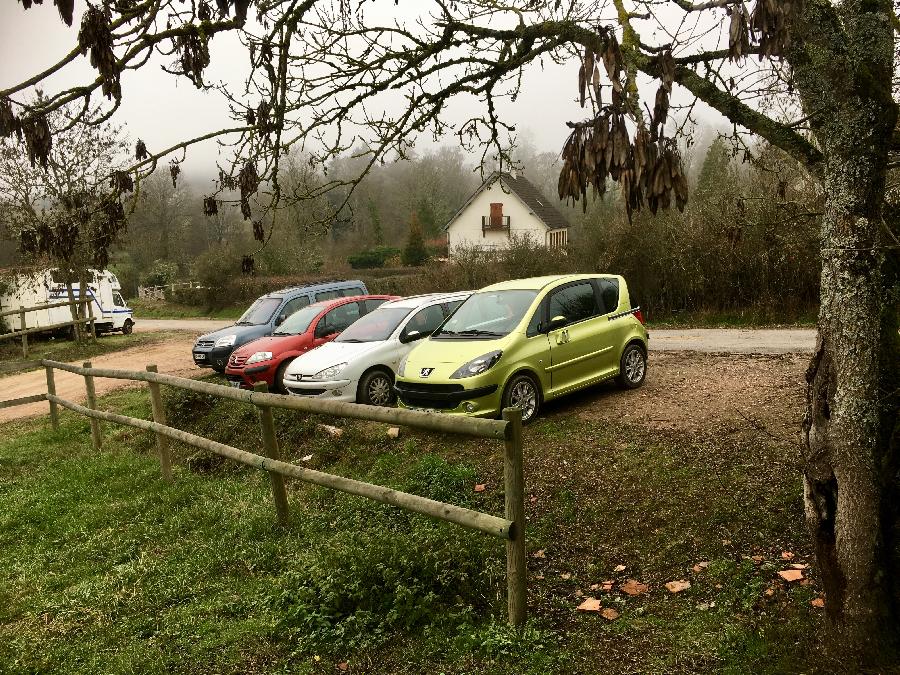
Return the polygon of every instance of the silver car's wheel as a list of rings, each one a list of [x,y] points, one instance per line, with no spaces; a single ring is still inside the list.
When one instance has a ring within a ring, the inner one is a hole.
[[[515,377],[508,384],[503,397],[503,408],[512,407],[519,408],[522,412],[522,420],[525,424],[535,418],[540,407],[541,395],[538,385],[530,375],[523,374]]]
[[[386,373],[382,371],[373,371],[364,378],[360,385],[360,402],[365,404],[377,406],[388,406],[393,403],[394,397],[391,377]]]
[[[620,374],[618,380],[621,385],[626,388],[636,388],[642,385],[646,375],[646,356],[642,348],[636,344],[629,344],[622,354],[620,366]]]

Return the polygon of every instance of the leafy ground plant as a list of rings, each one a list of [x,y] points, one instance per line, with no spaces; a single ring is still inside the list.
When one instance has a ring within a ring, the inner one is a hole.
[[[5,424],[0,435],[0,672],[332,673],[340,671],[382,673],[701,673],[817,672],[818,656],[808,648],[822,612],[810,603],[820,597],[801,525],[799,479],[784,461],[786,446],[750,430],[712,433],[651,432],[639,423],[590,419],[593,410],[621,405],[620,392],[602,387],[549,410],[526,433],[530,620],[521,633],[505,626],[504,544],[487,536],[323,489],[289,482],[291,525],[277,528],[267,479],[260,471],[230,465],[199,471],[189,449],[176,446],[175,482],[161,482],[152,439],[137,430],[107,426],[103,452],[92,451],[87,420],[65,413],[58,433],[42,419]],[[501,446],[461,438],[404,432],[399,440],[388,439],[383,425],[278,413],[275,422],[288,460],[493,513],[503,513]],[[191,393],[167,394],[170,423],[251,450],[257,448],[255,410],[242,404],[205,401]],[[142,418],[150,415],[145,391],[131,389],[104,396],[100,406]],[[587,597],[615,613],[578,611]],[[801,579],[788,583],[777,574],[796,565]],[[323,420],[344,430],[338,439],[318,427]],[[665,585],[674,579],[691,582],[672,593]]]

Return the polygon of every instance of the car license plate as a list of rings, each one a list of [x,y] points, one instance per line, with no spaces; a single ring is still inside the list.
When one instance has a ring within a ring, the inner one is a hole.
[[[202,361],[206,359],[206,355],[202,353],[194,353],[194,357],[195,361]]]
[[[239,388],[241,383],[239,382],[241,381],[229,381],[230,386],[237,388]]]
[[[442,411],[435,409],[419,407],[411,407],[408,409],[413,410],[418,412],[435,413],[439,413]]]

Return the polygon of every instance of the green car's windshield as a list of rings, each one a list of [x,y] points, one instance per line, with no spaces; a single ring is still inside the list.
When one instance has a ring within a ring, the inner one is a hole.
[[[275,330],[274,335],[298,335],[307,331],[311,323],[315,318],[324,309],[320,303],[303,308],[290,316]]]
[[[240,318],[235,325],[263,325],[269,322],[275,312],[281,304],[281,298],[267,298],[263,297],[256,300]]]
[[[538,290],[502,290],[476,293],[470,296],[432,337],[439,339],[463,338],[470,339],[488,339],[506,336],[519,324],[537,296]]]

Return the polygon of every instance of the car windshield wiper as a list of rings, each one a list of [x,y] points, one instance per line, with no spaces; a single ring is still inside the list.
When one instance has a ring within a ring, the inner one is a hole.
[[[343,339],[339,340],[340,342],[351,343],[362,343],[366,341],[364,340],[352,338],[346,338],[348,339]]]
[[[237,321],[235,325],[243,326],[244,325],[255,325],[254,323],[247,321]]]
[[[492,331],[488,331],[477,329],[470,329],[453,333],[458,335],[477,336],[482,336],[503,337],[505,334]]]

